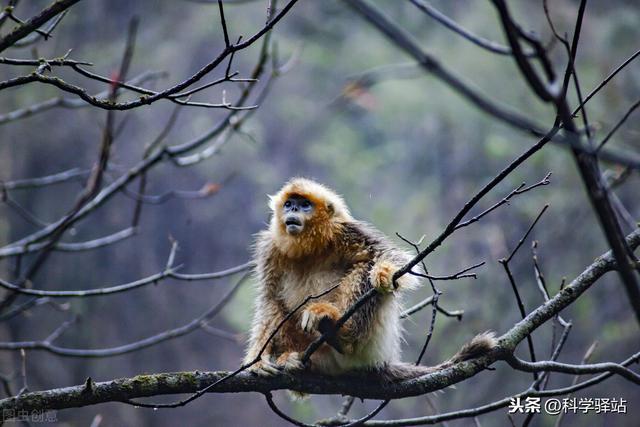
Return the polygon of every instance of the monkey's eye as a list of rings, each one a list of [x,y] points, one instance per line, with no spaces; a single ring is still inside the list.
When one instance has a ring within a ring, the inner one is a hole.
[[[292,205],[291,201],[287,200],[284,204],[285,209],[286,208],[290,208]]]
[[[305,200],[301,202],[301,206],[303,209],[307,209],[311,208],[312,205],[310,201],[306,200]]]

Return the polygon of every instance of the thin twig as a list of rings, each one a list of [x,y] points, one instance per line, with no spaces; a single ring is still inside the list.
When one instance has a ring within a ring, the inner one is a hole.
[[[46,339],[41,341],[5,342],[0,342],[0,350],[43,350],[59,356],[85,358],[97,358],[112,357],[137,351],[176,338],[181,337],[201,328],[212,320],[227,304],[235,294],[238,289],[245,281],[248,275],[244,275],[216,304],[204,313],[182,326],[164,331],[149,337],[130,343],[118,346],[99,349],[90,349],[70,348],[58,346],[52,342],[57,336],[53,334]]]

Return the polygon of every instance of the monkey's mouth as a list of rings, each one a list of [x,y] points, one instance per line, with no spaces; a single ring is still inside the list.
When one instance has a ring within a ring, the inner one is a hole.
[[[295,218],[290,218],[285,221],[285,224],[287,227],[291,225],[299,226],[303,226],[302,225],[301,221]]]
[[[293,234],[293,235],[297,234],[301,232],[303,228],[302,221],[294,217],[290,217],[292,218],[287,218],[285,221],[286,230],[288,234]]]

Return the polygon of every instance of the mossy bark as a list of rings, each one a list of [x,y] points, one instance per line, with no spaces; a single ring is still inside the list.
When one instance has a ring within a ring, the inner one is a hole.
[[[493,363],[511,355],[519,343],[530,333],[569,305],[606,273],[615,269],[615,261],[609,252],[600,257],[558,294],[532,312],[499,338],[499,347],[490,353],[476,359],[460,363],[443,370],[405,381],[388,382],[383,375],[357,374],[335,377],[329,377],[303,373],[295,376],[281,375],[267,378],[255,376],[247,372],[242,372],[212,388],[211,393],[266,392],[283,389],[290,389],[313,394],[340,394],[369,399],[392,399],[420,395],[442,389],[472,377]],[[126,400],[160,395],[194,393],[225,376],[229,372],[200,372],[196,371],[139,375],[134,377],[95,383],[90,378],[82,385],[28,393],[0,400],[0,414],[9,414],[24,410],[31,411],[36,410],[43,411],[86,406],[100,403]],[[627,243],[634,249],[640,246],[640,229],[627,236]]]

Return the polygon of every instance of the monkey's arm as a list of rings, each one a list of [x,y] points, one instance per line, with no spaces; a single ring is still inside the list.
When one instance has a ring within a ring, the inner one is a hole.
[[[338,288],[328,302],[318,302],[308,306],[302,318],[302,328],[308,332],[314,331],[325,332],[364,294],[374,287],[380,293],[367,301],[364,306],[357,310],[339,330],[336,337],[329,337],[327,342],[339,351],[349,352],[355,342],[370,334],[375,325],[375,318],[379,312],[378,307],[394,296],[389,295],[394,289],[392,275],[412,258],[409,254],[393,246],[383,234],[365,224],[353,222],[344,227],[341,239],[341,251],[344,260],[351,263],[352,267],[342,279]],[[419,282],[414,275],[406,274],[396,281],[399,289],[410,289],[416,287]]]
[[[419,284],[419,278],[411,273],[406,273],[397,280],[395,286],[393,283],[393,274],[410,261],[411,256],[404,252],[394,248],[390,248],[380,253],[376,258],[370,273],[370,279],[372,286],[383,293],[392,292],[397,289],[404,290],[408,290],[415,289]]]
[[[383,234],[373,227],[365,223],[355,222],[344,228],[343,236],[343,249],[345,258],[358,263],[365,260],[371,262],[369,279],[372,286],[382,293],[387,293],[395,290],[392,279],[395,272],[405,265],[413,258],[411,254],[398,248]],[[418,277],[410,273],[406,273],[396,281],[397,289],[406,290],[417,288],[420,281]],[[419,267],[414,267],[414,271],[421,272]]]
[[[308,332],[316,331],[329,334],[327,343],[342,353],[352,353],[355,343],[369,332],[372,325],[371,318],[375,312],[375,306],[380,303],[379,298],[387,297],[383,295],[377,296],[366,302],[364,306],[355,312],[339,330],[336,335],[332,335],[336,321],[365,293],[372,288],[369,277],[372,264],[371,260],[355,263],[341,281],[336,291],[328,301],[312,303],[305,310],[302,317],[302,328]]]
[[[391,297],[390,293],[394,291],[393,277],[394,273],[408,262],[411,257],[406,253],[384,243],[379,243],[373,247],[372,256],[370,260],[356,263],[343,279],[340,286],[343,297],[336,304],[341,316],[361,297],[373,287],[380,293],[367,301],[364,306],[357,310],[343,326],[337,336],[344,342],[352,343],[368,335],[375,326],[374,318],[378,313],[378,307]],[[405,274],[396,281],[399,289],[413,289],[419,284],[418,277],[410,274]]]

